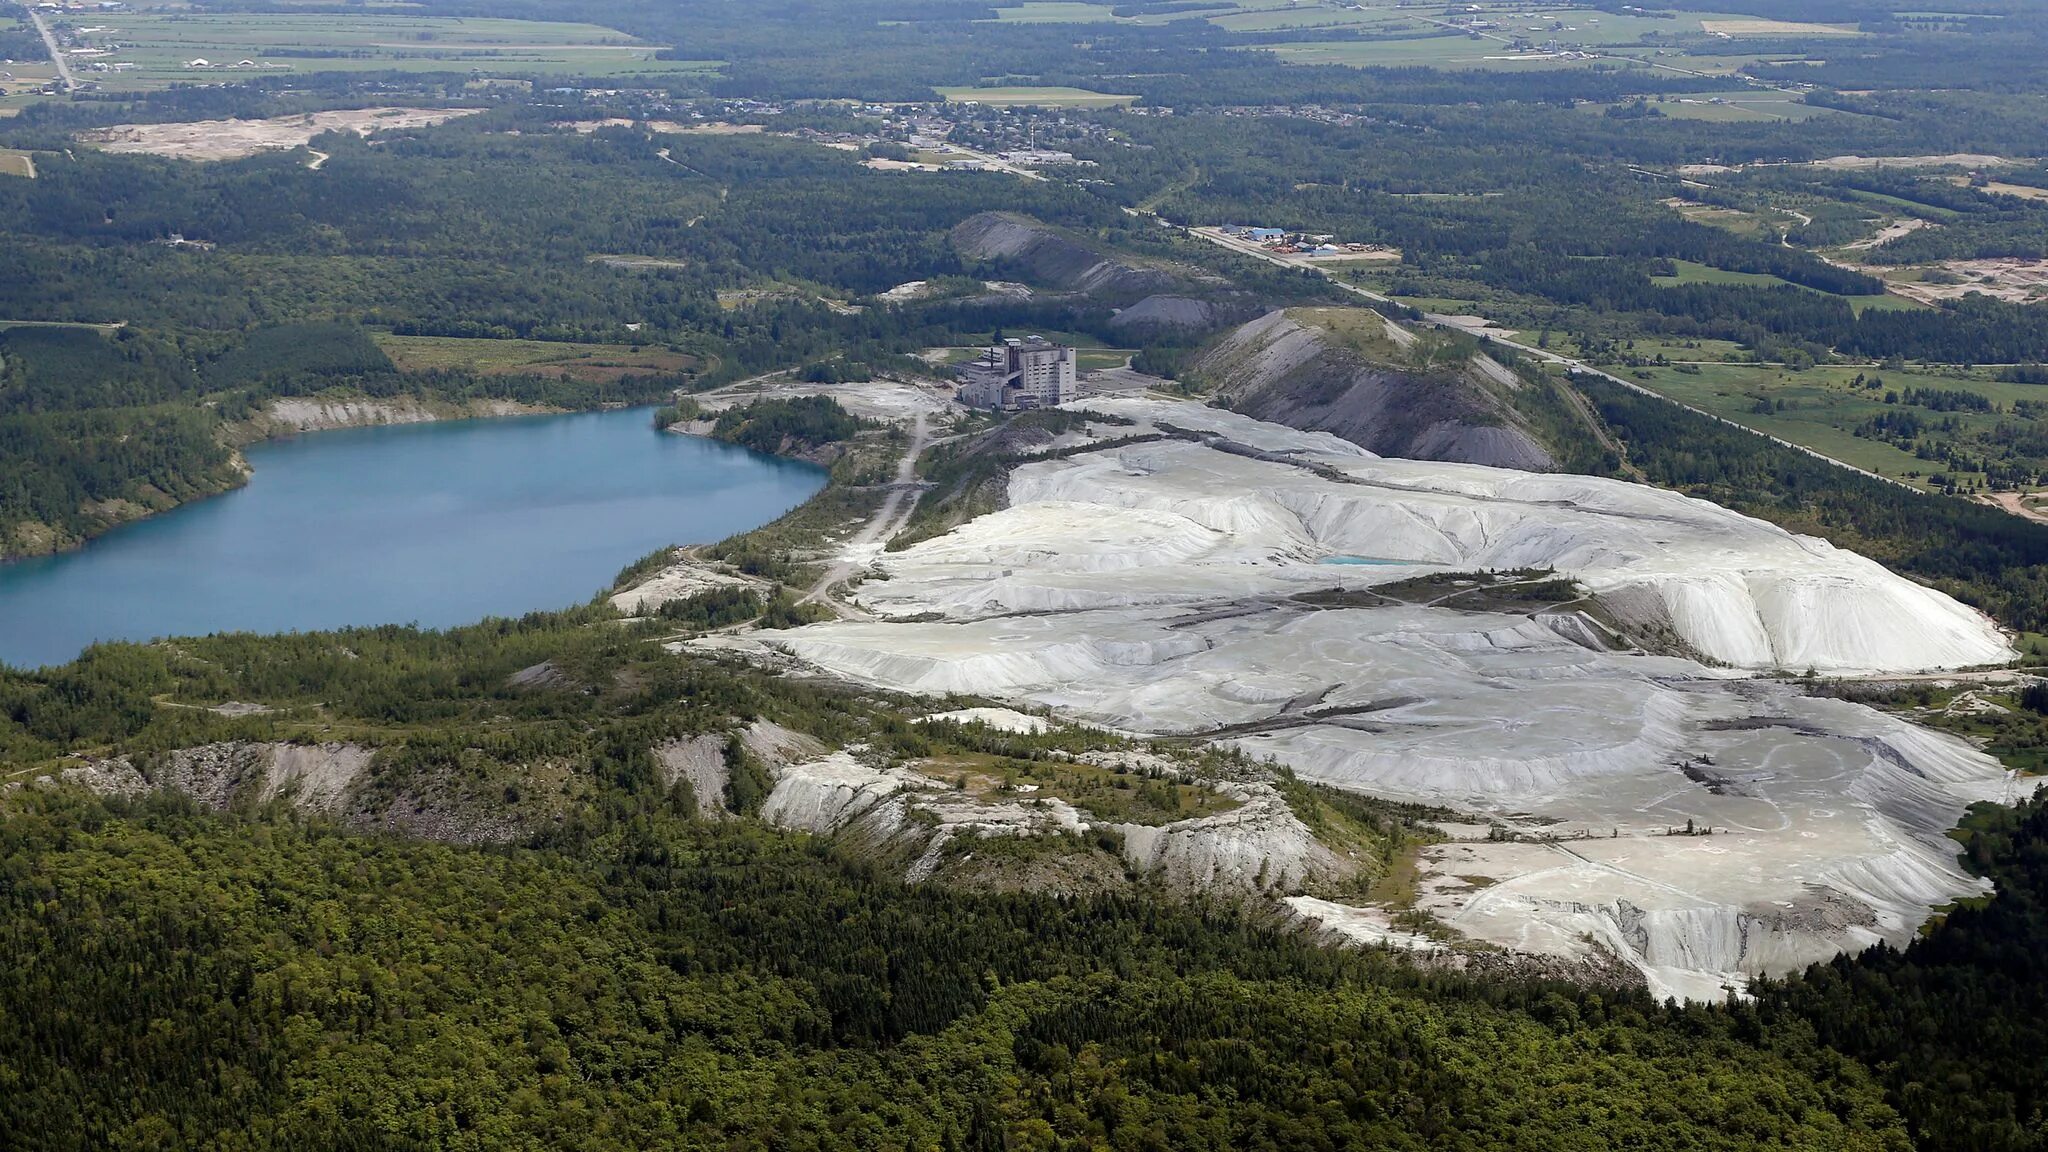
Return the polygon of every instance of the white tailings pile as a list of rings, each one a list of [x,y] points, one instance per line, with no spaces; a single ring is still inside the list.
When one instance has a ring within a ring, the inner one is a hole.
[[[947,849],[959,839],[1083,833],[1100,826],[1120,834],[1128,866],[1187,889],[1223,888],[1241,891],[1285,891],[1350,876],[1356,868],[1317,841],[1271,786],[1260,783],[1219,785],[1241,805],[1230,811],[1158,826],[1097,822],[1064,800],[1025,793],[977,793],[960,790],[906,766],[876,768],[843,750],[782,768],[761,813],[764,820],[781,827],[837,836],[879,846],[894,845],[919,854],[906,877],[915,882],[931,877]]]
[[[893,621],[812,625],[771,641],[804,662],[863,682],[916,693],[976,693],[1020,700],[1119,731],[1202,734],[1290,765],[1303,776],[1382,796],[1458,807],[1513,828],[1522,840],[1444,844],[1426,858],[1421,907],[1466,936],[1540,954],[1583,958],[1604,947],[1638,966],[1659,992],[1711,998],[1755,973],[1778,972],[1880,939],[1907,940],[1931,907],[1980,890],[1942,834],[1973,800],[2015,798],[2024,786],[1972,747],[1859,706],[1804,697],[1788,686],[1685,658],[1606,650],[1598,626],[1568,606],[1528,605],[1525,613],[1460,611],[1427,605],[1319,609],[1291,594],[1478,569],[1552,568],[1595,590],[1613,611],[1667,631],[1722,666],[1892,672],[2004,661],[2011,653],[1989,620],[1857,556],[1687,497],[1618,482],[1369,457],[1350,445],[1194,405],[1120,399],[1091,404],[1151,424],[1206,431],[1283,459],[1260,459],[1182,440],[1144,444],[1023,466],[1012,477],[1009,508],[877,562],[889,578],[860,586],[861,605]],[[1257,856],[1229,847],[1229,824],[1258,818],[1252,803],[1200,835],[1123,830],[1136,863],[1190,873],[1284,868],[1265,837]]]
[[[906,616],[936,609],[954,617],[1181,602],[1336,586],[1362,587],[1436,571],[1548,568],[1575,579],[1649,622],[1666,626],[1701,656],[1736,667],[1837,673],[1900,672],[2006,662],[2014,652],[1986,617],[1862,557],[1677,493],[1598,478],[1517,472],[1470,465],[1374,458],[1326,434],[1307,434],[1190,404],[1107,398],[1087,406],[1140,420],[1211,433],[1324,470],[1237,455],[1182,441],[1145,444],[1020,467],[1010,480],[1009,507],[887,560],[888,584],[864,590],[863,603],[879,612]]]
[[[940,721],[962,724],[981,724],[999,731],[1023,734],[1035,734],[1047,732],[1052,725],[1046,718],[1005,708],[991,708],[983,707],[957,710],[920,717],[913,721],[918,723]]]

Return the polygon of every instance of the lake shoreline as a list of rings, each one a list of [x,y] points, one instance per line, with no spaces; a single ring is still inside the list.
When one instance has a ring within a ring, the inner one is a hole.
[[[241,450],[250,445],[318,432],[428,423],[565,414],[577,411],[600,411],[647,405],[604,405],[589,409],[574,409],[502,399],[478,399],[457,403],[413,393],[386,398],[354,397],[288,397],[272,400],[263,413],[242,421],[223,421],[220,430],[223,445],[231,449],[232,480],[182,496],[163,495],[163,499],[145,504],[119,497],[96,502],[91,508],[104,517],[101,523],[80,535],[61,533],[42,522],[15,524],[15,536],[44,542],[46,546],[0,552],[0,567],[23,561],[80,551],[116,529],[239,490],[247,485],[254,473]]]
[[[828,479],[823,470],[716,440],[662,436],[638,406],[503,419],[439,420],[357,427],[340,436],[277,436],[248,448],[257,481],[228,493],[233,500],[190,499],[177,517],[150,516],[95,538],[85,547],[0,565],[0,664],[63,662],[91,642],[230,631],[285,632],[392,623],[435,628],[579,603],[607,587],[620,566],[662,545],[711,543],[760,526],[809,499]]]

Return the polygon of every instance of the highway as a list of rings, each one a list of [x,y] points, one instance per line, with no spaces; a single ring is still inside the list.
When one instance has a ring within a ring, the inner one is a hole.
[[[1551,351],[1509,339],[1492,331],[1484,335],[1496,344],[1513,349],[1538,360],[1563,366],[1569,375],[1598,377],[1638,393],[1678,406],[1696,414],[1864,476],[1916,492],[1926,491],[1913,485],[1869,471],[1804,446],[1761,431],[1719,415],[1673,399],[1640,384]],[[1178,225],[1154,215],[1153,219],[1168,227],[1183,228],[1191,234],[1235,252],[1294,269],[1310,268],[1344,290],[1378,303],[1400,304],[1392,298],[1330,276],[1327,270],[1266,251],[1255,243],[1204,230]],[[1473,328],[1444,314],[1423,313],[1421,324],[1473,334]]]
[[[75,92],[78,86],[56,37],[41,13],[33,7],[28,7],[27,11],[44,42],[61,81],[67,92]]]

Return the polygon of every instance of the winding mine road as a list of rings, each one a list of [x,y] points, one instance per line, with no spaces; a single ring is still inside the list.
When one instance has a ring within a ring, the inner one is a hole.
[[[831,589],[849,578],[866,563],[861,554],[870,546],[895,534],[914,509],[920,487],[916,480],[915,465],[930,441],[926,415],[920,411],[914,419],[910,445],[899,462],[890,488],[882,504],[871,518],[842,548],[842,558],[829,566],[800,601],[804,603],[825,603],[844,615],[859,619],[872,619],[868,614],[831,595]]]

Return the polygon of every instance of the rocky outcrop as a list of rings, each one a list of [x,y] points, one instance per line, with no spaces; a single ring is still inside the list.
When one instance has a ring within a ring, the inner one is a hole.
[[[282,801],[302,811],[331,816],[342,814],[353,786],[367,771],[374,754],[370,747],[340,742],[311,745],[280,743],[221,742],[144,757],[114,757],[63,770],[58,777],[105,795],[136,796],[154,790],[182,792],[204,806],[220,810]]]
[[[663,786],[671,788],[679,782],[687,782],[691,788],[697,812],[700,816],[722,818],[727,814],[722,802],[730,772],[726,751],[729,740],[724,734],[709,733],[682,740],[670,740],[656,746],[652,751],[660,768]]]
[[[1357,867],[1321,843],[1272,786],[1261,783],[1226,783],[1218,788],[1241,804],[1233,811],[1156,826],[1121,824],[1112,826],[1124,837],[1124,855],[1135,869],[1160,877],[1179,888],[1195,890],[1284,891],[1341,881],[1357,873]]]
[[[375,750],[363,745],[339,742],[304,745],[276,742],[229,741],[153,754],[122,756],[87,762],[55,773],[56,781],[84,786],[100,794],[133,798],[154,791],[183,793],[207,808],[223,811],[259,808],[278,803],[361,830],[386,831],[453,843],[503,843],[530,833],[540,817],[537,808],[510,803],[498,793],[469,794],[443,780],[419,779],[386,795],[368,787]],[[524,782],[533,793],[545,791],[537,781],[553,782],[566,774],[559,764],[524,767]]]
[[[1509,397],[1520,383],[1514,375],[1482,356],[1462,368],[1417,369],[1398,362],[1403,343],[1415,339],[1366,310],[1347,310],[1273,311],[1223,336],[1194,364],[1192,372],[1235,409],[1259,419],[1304,430],[1330,432],[1382,456],[1473,463],[1532,472],[1556,469],[1556,456],[1519,415]],[[1368,331],[1384,324],[1386,335],[1367,341],[1348,341],[1317,320],[1319,314]],[[1385,343],[1387,358],[1366,355],[1358,344]]]

